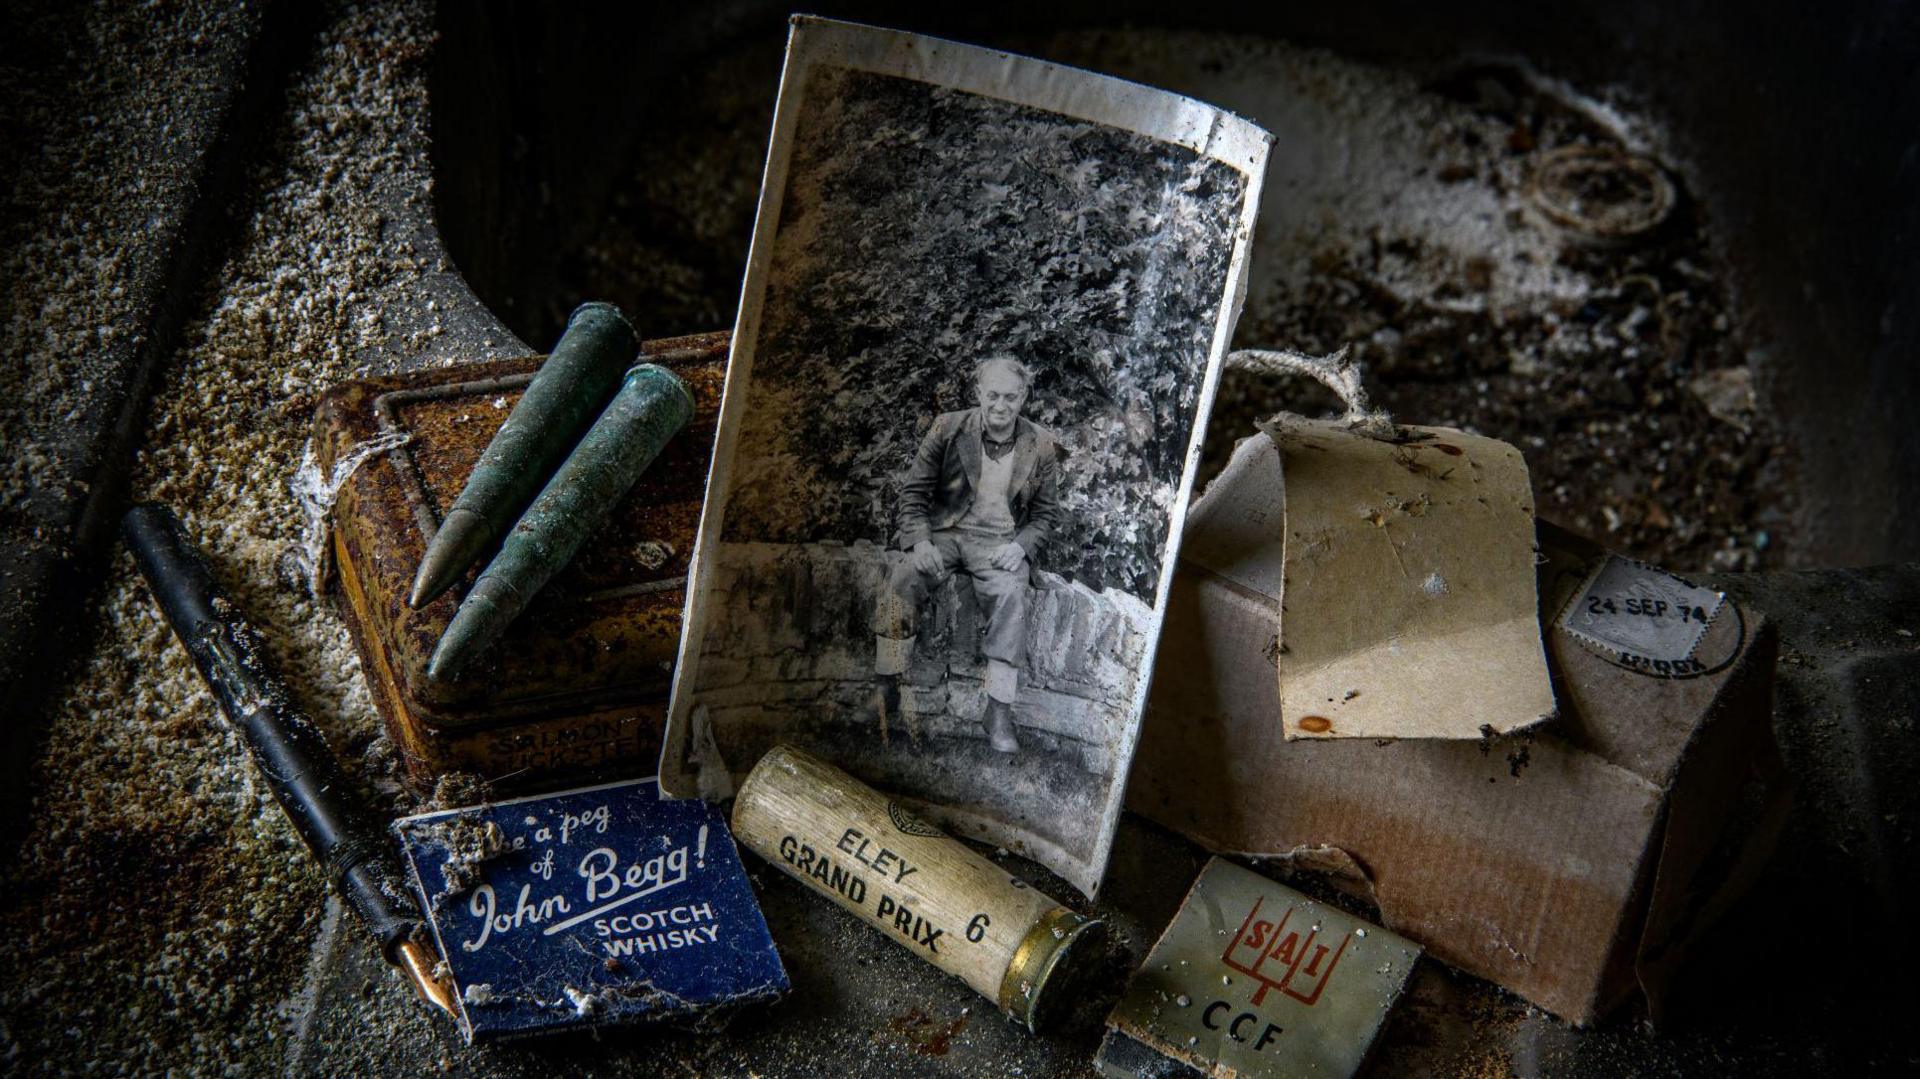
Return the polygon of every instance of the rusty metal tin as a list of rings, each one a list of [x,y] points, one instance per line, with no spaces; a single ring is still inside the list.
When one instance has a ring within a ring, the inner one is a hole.
[[[700,512],[726,365],[728,334],[714,333],[644,342],[639,359],[667,367],[686,384],[695,401],[694,417],[641,478],[592,541],[494,648],[457,681],[433,684],[424,676],[431,652],[455,610],[464,585],[414,611],[405,604],[414,571],[441,510],[452,504],[478,458],[541,362],[535,357],[345,382],[326,393],[316,409],[315,446],[321,469],[329,470],[355,447],[384,435],[405,435],[409,441],[366,462],[343,483],[331,517],[328,541],[335,558],[337,595],[375,702],[412,776],[421,781],[453,769],[530,784],[548,777],[646,767],[655,761],[685,597],[685,579]]]

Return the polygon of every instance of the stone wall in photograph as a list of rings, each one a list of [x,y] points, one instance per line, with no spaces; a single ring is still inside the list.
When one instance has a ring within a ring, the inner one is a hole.
[[[717,554],[707,597],[710,613],[699,677],[699,698],[720,727],[737,720],[763,727],[783,713],[805,724],[849,723],[872,685],[874,650],[871,615],[894,562],[906,555],[863,542],[792,545],[726,544]],[[1086,771],[1104,775],[1110,767],[1113,741],[1130,710],[1151,610],[1137,598],[1116,590],[1095,591],[1042,570],[1033,572],[1027,650],[1016,714],[1021,739],[1075,757]],[[885,737],[915,739],[929,735],[986,739],[978,721],[985,704],[978,647],[983,621],[967,578],[957,573],[922,612],[922,630],[903,686],[903,721]]]

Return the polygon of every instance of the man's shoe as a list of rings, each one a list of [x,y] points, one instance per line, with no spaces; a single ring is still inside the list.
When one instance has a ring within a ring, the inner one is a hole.
[[[888,723],[890,718],[899,715],[900,703],[899,675],[875,675],[874,687],[867,700],[856,713],[856,720],[861,723],[877,724],[884,744],[888,737]]]
[[[983,721],[994,750],[1005,753],[1019,752],[1021,746],[1015,734],[1012,704],[989,698]]]

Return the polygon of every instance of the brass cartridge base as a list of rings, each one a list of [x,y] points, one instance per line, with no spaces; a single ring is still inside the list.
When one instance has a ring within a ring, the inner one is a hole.
[[[1051,1024],[1079,997],[1085,974],[1105,951],[1106,924],[1059,906],[1041,917],[1028,931],[1010,960],[997,998],[1001,1010],[1035,1034]]]

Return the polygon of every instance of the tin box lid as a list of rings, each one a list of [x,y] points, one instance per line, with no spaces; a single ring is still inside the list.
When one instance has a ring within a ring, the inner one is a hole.
[[[645,342],[639,359],[667,366],[682,378],[695,397],[695,413],[574,562],[536,598],[504,637],[452,682],[430,682],[424,674],[435,645],[485,559],[454,588],[417,611],[405,603],[411,580],[436,524],[540,363],[540,357],[460,366],[343,383],[324,396],[316,418],[316,450],[323,475],[351,460],[360,447],[382,446],[344,478],[328,533],[349,626],[383,707],[400,714],[388,719],[449,733],[503,727],[534,719],[665,700],[678,643],[687,572],[701,508],[726,363],[728,334],[716,333]]]

